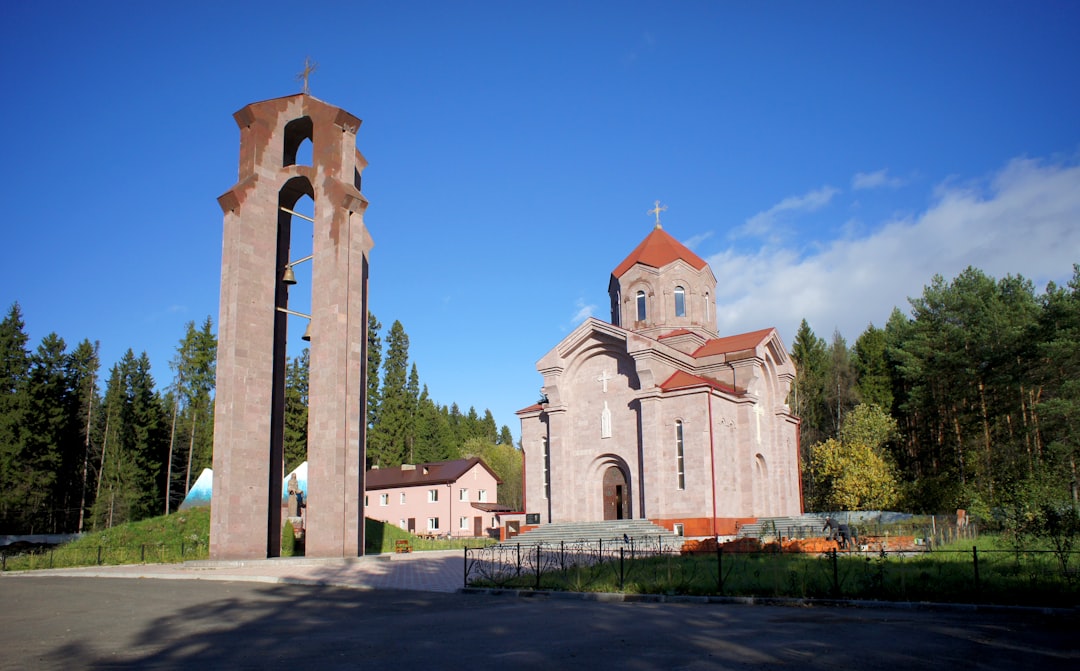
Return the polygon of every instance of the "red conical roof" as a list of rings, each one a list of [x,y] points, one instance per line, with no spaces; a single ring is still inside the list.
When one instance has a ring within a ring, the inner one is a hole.
[[[616,268],[612,273],[616,278],[620,277],[634,265],[639,263],[656,268],[660,268],[674,261],[681,259],[697,270],[703,269],[707,263],[658,226]]]

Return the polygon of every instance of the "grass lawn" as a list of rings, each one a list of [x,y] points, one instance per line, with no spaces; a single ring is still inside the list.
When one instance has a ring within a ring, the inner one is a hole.
[[[918,553],[866,553],[810,554],[767,552],[724,552],[682,556],[674,553],[635,559],[613,553],[601,561],[559,557],[557,551],[541,557],[538,579],[535,558],[527,552],[519,571],[512,557],[508,563],[476,564],[472,584],[511,588],[626,593],[745,596],[799,598],[836,598],[921,602],[949,602],[1074,607],[1080,604],[1080,581],[1075,570],[1077,558],[1073,557],[1070,570],[1062,570],[1060,556],[1041,547],[1017,552],[998,538],[984,536],[975,541]],[[483,552],[469,556],[482,560]]]
[[[200,507],[118,526],[98,532],[89,533],[70,543],[43,550],[5,552],[2,561],[4,571],[83,566],[152,563],[174,563],[208,558],[210,517],[210,507]],[[459,549],[495,543],[488,539],[425,539],[414,536],[394,526],[367,519],[365,526],[365,553],[370,554],[394,553],[396,540],[408,540],[413,551]],[[302,547],[295,553],[302,554]]]

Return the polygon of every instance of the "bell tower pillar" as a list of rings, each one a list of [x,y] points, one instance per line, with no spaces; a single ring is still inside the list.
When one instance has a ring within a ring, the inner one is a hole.
[[[360,175],[367,162],[355,146],[360,119],[304,93],[247,105],[234,115],[241,132],[238,182],[218,199],[224,215],[215,415],[210,551],[212,559],[264,558],[280,555],[282,495],[286,356],[287,339],[302,337],[288,329],[289,313],[310,319],[304,339],[310,338],[306,555],[312,557],[346,557],[363,555],[363,506],[366,410],[366,344],[369,253],[373,244],[362,217],[368,203],[360,191]],[[295,259],[290,246],[292,225],[312,226],[311,258]],[[311,292],[310,316],[289,307],[289,290]],[[310,286],[293,285],[291,268],[302,261],[311,263]],[[296,213],[295,204],[306,195],[314,203],[313,217]],[[296,163],[310,142],[310,165]]]

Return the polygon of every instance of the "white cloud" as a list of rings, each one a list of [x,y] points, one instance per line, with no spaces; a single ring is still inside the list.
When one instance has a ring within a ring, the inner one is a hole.
[[[572,327],[575,327],[589,317],[593,316],[593,315],[598,306],[590,304],[586,304],[584,300],[580,298],[576,300],[575,305],[576,312],[571,319],[571,323]]]
[[[852,179],[852,190],[859,190],[872,189],[883,187],[897,188],[903,185],[904,181],[900,178],[888,176],[887,169],[883,169],[870,173],[856,173]]]
[[[711,231],[696,235],[682,242],[688,249],[693,250],[708,238],[712,237],[713,233]]]
[[[789,196],[767,210],[758,213],[749,218],[736,234],[763,237],[769,235],[772,231],[781,215],[785,213],[802,212],[810,212],[820,209],[828,204],[834,196],[841,191],[831,186],[825,186],[799,196]]]
[[[806,253],[793,249],[763,247],[753,254],[721,253],[708,259],[718,277],[718,312],[720,333],[726,334],[776,326],[789,347],[799,323],[805,317],[817,335],[828,339],[837,327],[851,344],[870,322],[882,327],[895,306],[909,314],[908,297],[918,297],[936,272],[949,280],[971,265],[996,278],[1016,273],[1033,281],[1040,292],[1049,279],[1062,284],[1072,276],[1072,265],[1080,260],[1080,165],[1049,165],[1030,159],[1015,159],[982,184],[944,184],[935,191],[935,199],[920,215],[886,221],[866,237],[834,240]]]

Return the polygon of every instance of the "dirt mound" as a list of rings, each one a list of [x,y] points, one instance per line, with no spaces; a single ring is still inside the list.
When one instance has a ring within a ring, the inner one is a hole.
[[[771,548],[764,547],[758,539],[745,537],[718,544],[720,548],[725,552],[744,553],[759,552]],[[699,540],[689,540],[683,543],[681,555],[694,554],[716,553],[718,548],[717,540],[710,538]]]
[[[836,541],[823,538],[809,538],[807,539],[797,539],[784,542],[783,547],[783,552],[796,553],[823,553],[838,549],[838,544]]]

